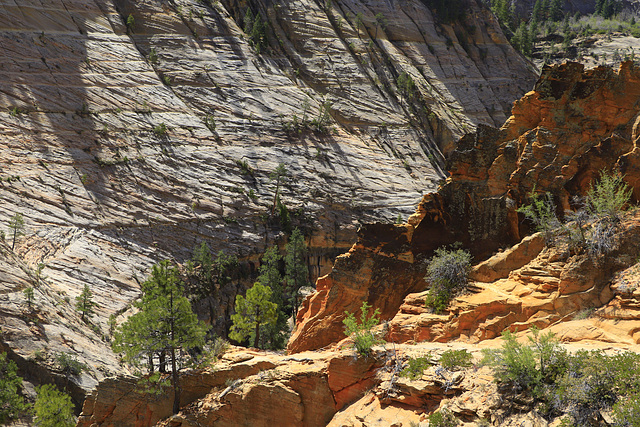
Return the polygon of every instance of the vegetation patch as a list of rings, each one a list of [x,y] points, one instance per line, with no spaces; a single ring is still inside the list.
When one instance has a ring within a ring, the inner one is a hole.
[[[437,313],[444,311],[447,307],[451,298],[466,286],[471,266],[471,255],[468,251],[461,249],[448,249],[443,247],[436,250],[434,255],[429,262],[425,279],[429,283],[431,287],[426,299],[426,306],[431,308]]]
[[[448,350],[443,353],[440,358],[440,364],[445,368],[452,371],[457,370],[471,366],[473,357],[465,348],[461,350]]]
[[[380,315],[380,310],[376,309],[369,317],[370,306],[366,301],[362,303],[360,317],[358,322],[354,313],[345,311],[346,318],[342,321],[345,326],[345,335],[352,338],[356,352],[361,356],[366,357],[370,355],[371,349],[374,345],[381,341],[377,338],[372,329],[379,324],[380,320],[378,316]]]

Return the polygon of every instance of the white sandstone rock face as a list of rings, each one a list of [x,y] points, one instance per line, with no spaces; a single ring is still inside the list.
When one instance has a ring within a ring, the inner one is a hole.
[[[308,231],[312,279],[329,271],[334,256],[351,246],[359,223],[407,218],[424,193],[432,191],[444,175],[436,163],[457,137],[481,122],[500,126],[514,101],[531,87],[535,78],[527,63],[508,45],[491,13],[470,0],[463,23],[442,24],[421,1],[382,2],[334,0],[323,7],[310,1],[251,3],[269,22],[269,46],[258,55],[233,16],[242,19],[247,4],[227,2],[105,0],[40,2],[0,0],[0,222],[10,245],[1,247],[0,344],[25,364],[45,354],[42,365],[55,374],[55,353],[67,352],[91,368],[71,382],[87,391],[104,375],[121,369],[108,343],[109,316],[116,314],[120,323],[154,262],[169,257],[183,262],[200,241],[238,256],[253,269],[266,246],[284,242],[284,232],[273,210],[275,184],[268,175],[282,162],[289,173],[280,193],[294,223]],[[88,283],[98,305],[93,330],[79,320],[73,300]],[[11,252],[7,222],[16,212],[25,215],[25,233]],[[331,118],[324,133],[305,128],[296,133],[294,123],[321,118],[321,106],[326,104]],[[23,288],[36,285],[37,314],[25,312]],[[416,88],[402,92],[396,84],[403,72],[412,77]],[[219,308],[227,314],[239,289],[227,290]],[[377,13],[383,13],[386,26],[375,25]],[[136,23],[128,30],[125,21],[131,14]],[[44,263],[39,284],[34,271]]]

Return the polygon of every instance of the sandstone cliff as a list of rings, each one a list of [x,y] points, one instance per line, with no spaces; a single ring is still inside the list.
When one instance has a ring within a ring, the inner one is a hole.
[[[99,369],[113,372],[117,366],[108,346],[109,316],[121,317],[135,298],[151,264],[166,257],[184,261],[198,242],[207,241],[214,249],[237,253],[250,271],[266,246],[282,240],[282,223],[272,214],[275,186],[268,176],[280,162],[286,165],[289,177],[280,194],[295,223],[307,230],[313,279],[328,271],[334,256],[351,246],[358,223],[407,217],[421,196],[442,178],[440,148],[447,150],[450,141],[480,123],[501,124],[514,100],[531,87],[533,76],[526,61],[513,51],[485,6],[469,0],[463,21],[445,23],[419,0],[396,3],[328,2],[284,2],[108,1],[35,3],[19,1],[0,3],[0,224],[19,212],[25,216],[25,236],[18,239],[14,255],[5,248],[3,258],[8,271],[39,272],[35,300],[42,339],[33,339],[28,317],[20,311],[28,278],[8,279],[1,303],[2,344],[20,363],[61,349],[91,366],[87,374],[99,380]],[[92,332],[73,315],[73,298],[89,283],[98,307]],[[242,30],[247,8],[267,22],[267,45],[257,54],[254,40]],[[224,291],[218,310],[228,314],[239,288]],[[73,380],[88,391],[95,381]],[[385,17],[384,25],[373,18],[379,13]],[[312,118],[323,124],[313,129]]]
[[[638,138],[637,119],[640,108],[640,70],[629,63],[623,64],[618,72],[603,67],[585,71],[577,62],[545,68],[534,90],[515,103],[512,115],[500,130],[481,125],[475,133],[464,136],[448,158],[446,168],[451,175],[438,191],[424,197],[415,215],[403,226],[383,226],[385,233],[376,228],[363,228],[359,241],[348,254],[338,259],[332,272],[319,280],[318,292],[308,297],[298,316],[298,326],[287,348],[293,352],[322,347],[343,338],[341,321],[345,310],[353,312],[365,301],[381,309],[383,319],[391,319],[399,309],[398,296],[424,289],[425,262],[435,248],[458,241],[471,250],[477,263],[497,250],[517,243],[528,232],[527,225],[516,212],[517,207],[527,202],[527,196],[534,188],[552,193],[560,214],[571,207],[572,196],[584,194],[600,170],[617,168],[626,175],[625,179],[634,189],[634,199],[638,199],[637,147],[635,142]],[[524,319],[502,319],[493,334],[498,333],[512,321],[524,321]],[[583,291],[593,286],[586,283]],[[564,316],[561,309],[557,316]]]

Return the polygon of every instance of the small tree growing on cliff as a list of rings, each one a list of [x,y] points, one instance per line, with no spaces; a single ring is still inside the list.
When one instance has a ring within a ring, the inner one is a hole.
[[[286,180],[287,170],[284,163],[280,163],[274,171],[269,175],[270,179],[276,181],[276,189],[274,195],[273,203],[272,208],[272,214],[275,214],[276,208],[278,204],[280,197],[280,188],[282,183]]]
[[[97,305],[92,299],[93,295],[88,285],[86,283],[83,289],[79,296],[75,298],[76,302],[75,309],[81,313],[81,320],[84,321],[90,318],[94,315],[94,309]]]
[[[167,260],[161,262],[153,267],[151,277],[142,284],[142,299],[135,305],[140,311],[127,319],[114,335],[113,351],[124,353],[125,360],[137,364],[145,356],[150,361],[149,370],[153,371],[153,355],[157,353],[169,355],[172,372],[172,384],[174,391],[173,413],[178,413],[180,406],[180,398],[179,371],[180,367],[179,352],[203,346],[207,328],[193,312],[187,298],[183,296],[183,284],[180,280],[178,269]]]
[[[11,249],[14,250],[16,241],[18,237],[24,235],[24,219],[22,213],[17,213],[10,218],[8,226],[12,235],[12,244]]]

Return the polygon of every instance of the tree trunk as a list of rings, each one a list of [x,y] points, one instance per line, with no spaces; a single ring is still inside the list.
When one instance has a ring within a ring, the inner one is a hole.
[[[278,173],[277,179],[276,190],[274,196],[272,211],[272,214],[275,214],[276,207],[277,203],[279,190],[280,182],[280,176]]]
[[[164,373],[166,373],[166,353],[164,350],[159,353],[159,372]]]
[[[259,315],[260,311],[258,307],[256,310],[256,325],[254,343],[254,348],[258,348],[259,341],[260,335],[260,320]]]
[[[148,356],[148,367],[149,373],[153,373],[154,371],[153,354],[154,353],[150,353]]]
[[[172,347],[171,350],[172,375],[172,380],[174,392],[173,414],[177,414],[180,409],[180,393],[179,378],[176,363],[175,348]]]

